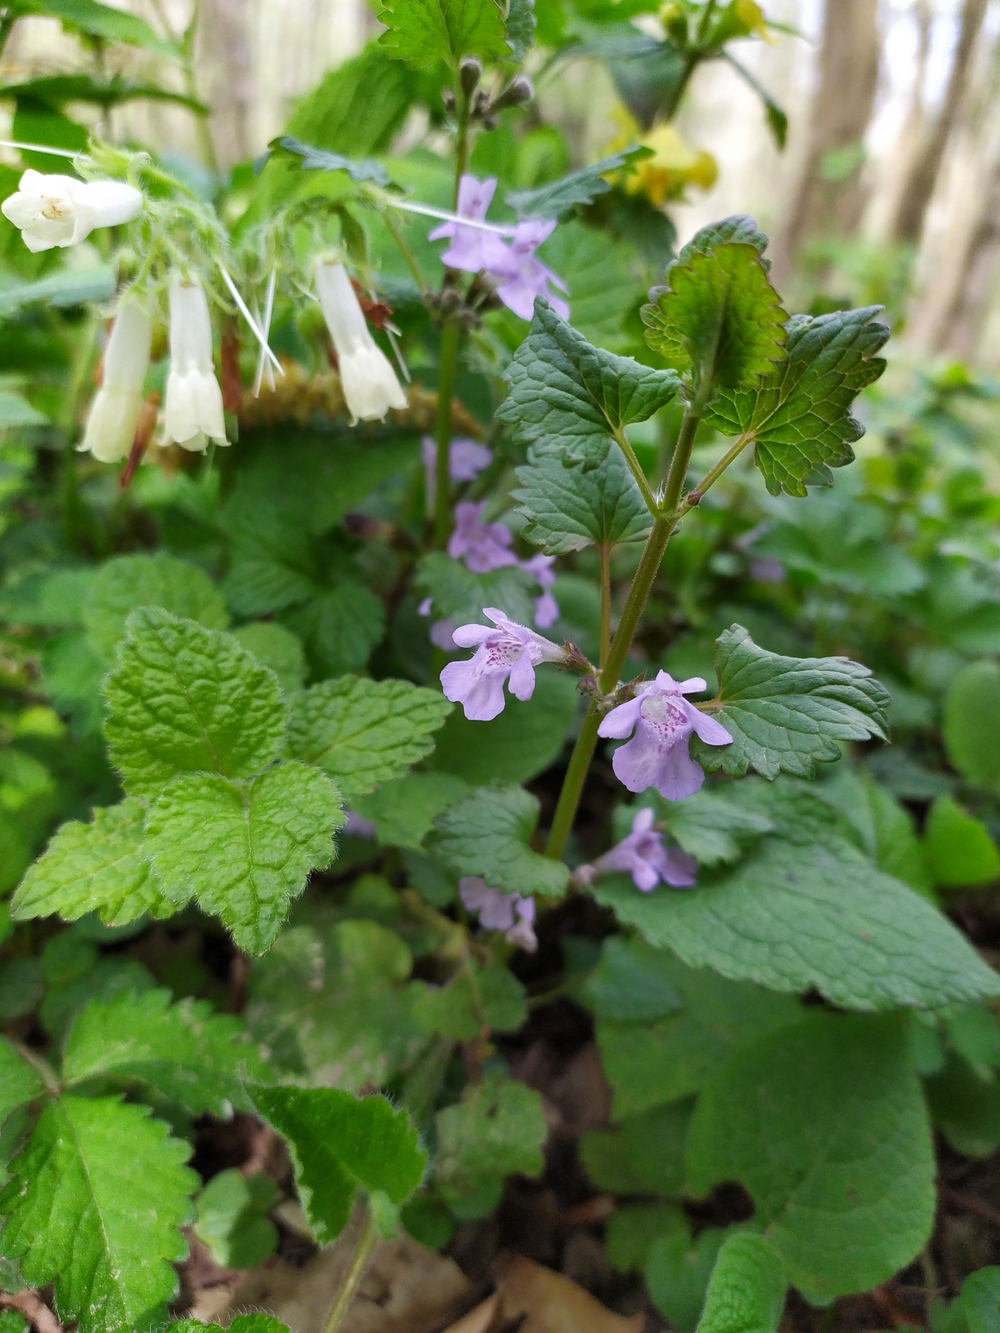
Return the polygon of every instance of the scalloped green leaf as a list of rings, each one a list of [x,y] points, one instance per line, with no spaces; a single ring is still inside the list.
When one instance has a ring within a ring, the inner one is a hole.
[[[538,820],[541,805],[536,797],[519,787],[493,787],[482,789],[445,810],[435,821],[437,832],[427,838],[436,853],[458,876],[482,877],[489,886],[523,895],[562,896],[570,879],[568,867],[563,863],[541,855],[531,849],[529,842]]]
[[[624,543],[644,541],[650,530],[653,519],[619,449],[609,450],[602,462],[590,469],[566,466],[559,457],[532,449],[529,453],[528,464],[516,470],[520,488],[511,493],[520,513],[528,520],[521,535],[551,555],[567,554],[594,545],[608,549]]]

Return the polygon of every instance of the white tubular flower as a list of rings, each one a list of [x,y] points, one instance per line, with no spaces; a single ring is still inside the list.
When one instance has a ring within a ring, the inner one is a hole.
[[[341,381],[352,425],[358,421],[383,420],[390,408],[406,409],[407,398],[389,361],[373,339],[346,270],[341,263],[317,260],[315,272],[319,303],[338,357]]]
[[[84,240],[95,228],[118,225],[135,220],[142,212],[144,200],[140,191],[125,183],[110,180],[85,182],[59,174],[45,174],[29,169],[22,175],[17,192],[7,198],[0,206],[3,215],[21,230],[22,238],[28,249],[33,252],[75,245]]]
[[[221,445],[227,445],[221,388],[215,374],[212,352],[212,330],[208,303],[202,286],[196,278],[186,281],[176,271],[172,277],[169,292],[170,322],[169,326],[170,368],[166,388],[164,412],[164,444],[175,442],[192,452],[205,450],[210,439]]]
[[[136,296],[128,292],[121,303],[104,354],[102,384],[92,403],[83,439],[77,447],[81,451],[89,451],[100,461],[110,463],[126,457],[132,448],[139,417],[144,403],[143,385],[150,358],[152,323],[149,313]]]

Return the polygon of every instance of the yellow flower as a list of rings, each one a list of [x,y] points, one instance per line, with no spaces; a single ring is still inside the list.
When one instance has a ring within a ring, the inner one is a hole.
[[[734,14],[738,18],[748,34],[755,32],[765,33],[766,22],[762,9],[754,0],[734,0],[733,9]]]
[[[709,153],[691,149],[671,124],[658,125],[640,137],[638,126],[625,114],[619,113],[618,117],[624,132],[615,139],[612,150],[637,142],[652,150],[653,155],[637,163],[624,177],[624,187],[629,194],[644,194],[654,206],[661,207],[664,203],[681,197],[686,186],[691,185],[707,190],[714,184],[718,174],[715,160]]]

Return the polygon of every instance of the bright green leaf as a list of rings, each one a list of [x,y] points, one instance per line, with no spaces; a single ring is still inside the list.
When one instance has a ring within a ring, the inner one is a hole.
[[[131,612],[144,607],[157,607],[215,630],[224,630],[229,622],[222,593],[203,571],[164,552],[153,554],[134,554],[114,557],[101,566],[91,584],[83,610],[83,622],[93,647],[109,662],[114,662],[115,649],[125,633],[126,622]]]
[[[930,808],[924,831],[924,849],[933,884],[946,888],[975,886],[991,883],[1000,877],[1000,852],[986,828],[980,821],[969,815],[949,796],[939,796]]]
[[[437,815],[469,793],[469,784],[452,774],[440,772],[416,772],[384,784],[372,794],[351,797],[351,805],[362,817],[374,822],[377,838],[382,845],[418,850]]]
[[[512,54],[505,38],[504,15],[497,0],[383,0],[377,18],[388,27],[379,40],[391,54],[416,69],[432,69],[442,60],[456,70],[463,56],[478,56],[487,60],[505,60]]]
[[[875,306],[817,316],[795,315],[787,324],[786,359],[767,371],[758,386],[722,393],[712,404],[705,420],[726,435],[747,436],[770,493],[805,497],[808,486],[831,486],[830,468],[844,466],[854,459],[853,445],[865,432],[850,411],[857,394],[880,377],[886,362],[876,355],[890,335],[887,327],[874,319],[882,307]]]
[[[711,1276],[704,1308],[697,1333],[777,1333],[783,1310],[787,1285],[781,1260],[771,1244],[761,1235],[738,1234],[729,1237],[720,1250]]]
[[[279,1242],[279,1232],[266,1215],[278,1200],[279,1192],[271,1178],[262,1172],[246,1178],[238,1168],[231,1168],[214,1175],[200,1194],[194,1232],[219,1266],[224,1268],[243,1269],[254,1267],[273,1254]]]
[[[284,693],[289,695],[302,687],[306,674],[306,663],[301,641],[285,627],[274,622],[253,622],[241,626],[232,631],[234,638],[260,662],[274,672]]]
[[[532,794],[516,787],[495,787],[480,790],[443,812],[435,821],[438,832],[431,840],[435,853],[460,876],[481,876],[491,887],[523,895],[562,896],[568,883],[569,871],[564,864],[534,852],[528,844],[540,814],[539,802]]]
[[[300,1199],[319,1242],[331,1242],[346,1226],[357,1190],[383,1191],[393,1203],[400,1204],[419,1187],[427,1160],[407,1111],[396,1108],[383,1096],[358,1097],[332,1088],[252,1087],[252,1096],[259,1111],[287,1140],[293,1160]]]
[[[334,831],[343,825],[344,817],[338,791],[321,771],[295,761],[286,761],[244,784],[210,774],[187,774],[170,783],[148,813],[146,846],[166,895],[181,905],[194,896],[204,911],[217,914],[231,931],[238,946],[252,953],[262,953],[274,942],[284,921],[290,901],[304,890],[310,870],[327,867],[335,857]]]
[[[427,756],[434,747],[433,735],[442,725],[453,708],[438,691],[421,688],[400,680],[375,681],[348,675],[338,680],[326,681],[294,697],[289,726],[289,751],[294,757],[317,766],[334,778],[347,799],[371,791],[381,784],[403,776],[411,766]]]
[[[714,657],[720,692],[709,711],[733,736],[732,745],[707,746],[694,739],[691,752],[708,772],[720,769],[731,776],[744,776],[751,769],[773,780],[782,770],[805,778],[814,776],[816,763],[834,761],[842,755],[838,741],[888,739],[887,707],[890,697],[867,668],[844,657],[794,658],[772,653],[757,646],[743,627],[734,624],[717,639]]]
[[[111,760],[121,772],[129,794],[153,796],[178,773],[206,772],[246,778],[265,768],[277,756],[284,738],[286,717],[276,677],[231,637],[158,609],[133,611],[117,665],[105,685],[109,713],[105,725]]]
[[[46,1088],[40,1073],[14,1049],[6,1038],[0,1038],[0,1127],[14,1110],[39,1096]]]
[[[56,1314],[66,1324],[76,1319],[80,1333],[114,1333],[126,1330],[142,1333],[161,1327],[165,1305],[178,1291],[178,1278],[171,1264],[185,1258],[188,1244],[179,1228],[191,1217],[190,1196],[198,1186],[198,1177],[184,1165],[190,1153],[189,1144],[170,1137],[167,1125],[150,1117],[147,1108],[118,1101],[67,1096],[45,1108],[27,1147],[10,1165],[11,1180],[0,1198],[0,1211],[9,1215],[1,1239],[5,1255],[20,1259],[25,1279],[38,1288],[54,1281]]]
[[[782,1259],[787,1277],[808,1299],[821,1300],[878,1286],[908,1264],[927,1241],[935,1208],[933,1145],[921,1088],[910,1059],[903,1029],[896,1021],[814,1013],[796,1025],[739,1050],[699,1100],[688,1138],[688,1166],[691,1188],[702,1193],[716,1182],[740,1180],[755,1199],[755,1221]]]
[[[186,998],[172,1005],[170,991],[153,988],[140,995],[130,991],[92,1001],[77,1017],[66,1041],[63,1059],[63,1079],[68,1085],[79,1084],[92,1080],[109,1081],[128,1089],[138,1087],[164,1095],[195,1115],[207,1112],[224,1119],[235,1108],[249,1110],[242,1083],[248,1071],[259,1077],[263,1066],[258,1051],[248,1043],[241,1020],[214,1013],[209,1003]]]
[[[90,825],[71,820],[56,832],[42,856],[31,866],[10,902],[12,913],[19,920],[55,915],[72,922],[92,911],[98,911],[105,925],[122,926],[148,913],[159,918],[171,916],[177,907],[162,894],[142,848],[144,832],[144,811],[140,801],[129,799],[116,806],[95,810]]]
[[[607,455],[614,432],[632,422],[645,421],[675,396],[680,384],[674,372],[651,368],[595,347],[543,302],[538,300],[530,330],[504,374],[510,390],[495,418],[512,425],[515,442],[536,445],[536,453],[552,454],[565,462],[593,468]]]
[[[19,6],[27,12],[54,17],[61,20],[67,28],[108,41],[119,41],[143,47],[176,58],[180,54],[174,44],[159,37],[144,19],[95,0],[19,0]]]

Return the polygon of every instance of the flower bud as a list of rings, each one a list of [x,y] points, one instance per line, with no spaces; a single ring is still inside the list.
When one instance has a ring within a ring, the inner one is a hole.
[[[316,285],[320,306],[338,357],[340,377],[352,425],[359,420],[383,420],[390,408],[401,410],[407,408],[407,398],[390,363],[373,339],[346,270],[341,263],[318,260],[315,267]]]
[[[212,354],[212,328],[207,300],[200,282],[195,278],[186,280],[177,271],[172,276],[169,291],[170,319],[169,333],[171,365],[167,381],[164,411],[164,445],[174,442],[191,451],[203,451],[211,440],[223,445],[227,444],[221,389],[216,378]]]
[[[115,462],[130,455],[144,401],[143,386],[149,363],[152,334],[152,324],[149,313],[137,297],[129,291],[123,298],[104,352],[102,384],[91,405],[83,439],[77,447],[79,451],[90,451],[100,462]]]
[[[459,69],[460,84],[466,96],[470,96],[481,80],[483,72],[483,67],[480,61],[474,57],[466,57],[461,62]]]
[[[531,101],[534,96],[534,89],[531,80],[523,75],[519,75],[510,82],[498,95],[492,104],[492,110],[496,111],[525,104]]]
[[[84,240],[94,228],[117,225],[132,221],[141,214],[144,202],[141,192],[127,184],[111,180],[83,182],[71,177],[55,174],[48,175],[29,169],[22,175],[17,192],[7,198],[0,207],[0,212],[21,231],[23,241],[30,251],[37,252],[74,245]]]

